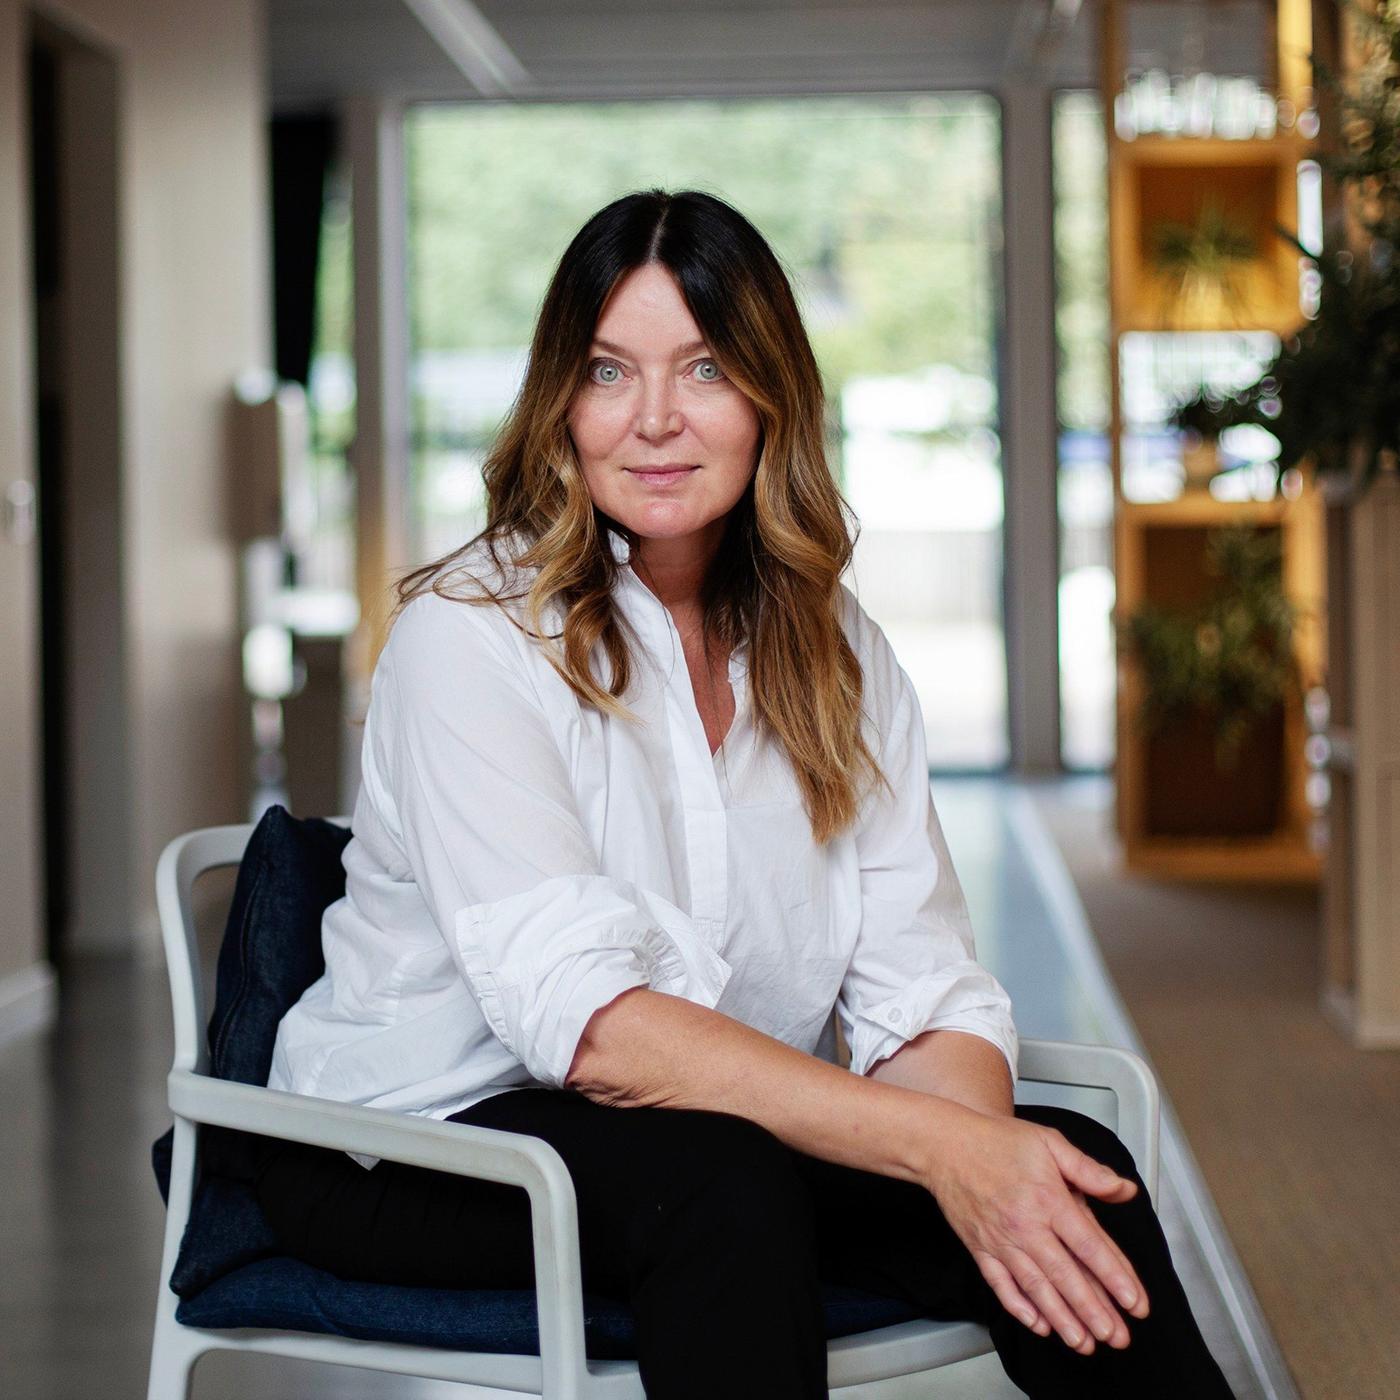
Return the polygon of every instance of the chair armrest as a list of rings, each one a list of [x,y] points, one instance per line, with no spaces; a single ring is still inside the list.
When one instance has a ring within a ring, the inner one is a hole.
[[[558,1193],[575,1210],[573,1183],[557,1151],[540,1138],[467,1124],[449,1123],[413,1114],[359,1106],[176,1070],[168,1076],[170,1106],[177,1114],[195,1121],[301,1143],[356,1152],[441,1171]],[[576,1218],[565,1222],[576,1231]]]
[[[1022,1040],[1019,1046],[1017,1078],[1022,1081],[1111,1090],[1117,1101],[1117,1134],[1131,1152],[1155,1205],[1158,1195],[1160,1096],[1155,1077],[1146,1062],[1134,1052],[1117,1047],[1044,1040]]]
[[[332,1101],[219,1079],[176,1068],[168,1075],[169,1102],[174,1114],[188,1120],[321,1147],[357,1152],[407,1164],[522,1187],[529,1193],[542,1363],[546,1394],[573,1397],[583,1393],[585,1348],[576,1194],[563,1159],[549,1143],[532,1136]]]

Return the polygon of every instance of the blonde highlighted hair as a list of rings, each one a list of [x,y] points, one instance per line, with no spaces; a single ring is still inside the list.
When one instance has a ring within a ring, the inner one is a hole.
[[[610,526],[637,548],[635,534],[600,511],[590,496],[567,429],[570,406],[583,384],[594,331],[604,303],[621,278],[636,267],[657,262],[671,271],[720,368],[756,408],[762,430],[757,470],[730,518],[702,591],[703,636],[730,649],[747,638],[751,707],[755,724],[787,753],[817,842],[823,844],[855,821],[868,779],[886,780],[860,729],[864,676],[843,629],[841,576],[851,557],[854,538],[824,448],[824,395],[820,373],[786,275],[761,233],[737,210],[705,192],[652,190],[626,195],[595,214],[571,241],[554,273],[537,319],[523,384],[484,464],[488,524],[464,546],[399,578],[393,615],[426,590],[471,605],[498,605],[524,597],[529,634],[581,701],[629,722],[637,717],[619,700],[631,678],[629,644],[612,598],[618,567],[605,533]],[[473,594],[451,584],[453,567],[482,540],[505,577],[514,567],[530,571],[527,591],[507,596],[481,581]],[[600,642],[612,666],[606,690],[592,673],[590,657]],[[562,616],[562,633],[546,634],[541,622],[551,606]]]

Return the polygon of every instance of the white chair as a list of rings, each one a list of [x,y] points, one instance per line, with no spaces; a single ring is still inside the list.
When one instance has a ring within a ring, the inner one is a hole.
[[[174,1135],[166,1226],[147,1400],[187,1400],[196,1359],[214,1349],[250,1351],[463,1383],[479,1396],[494,1388],[552,1400],[643,1400],[635,1362],[586,1358],[575,1193],[562,1159],[546,1141],[523,1135],[332,1102],[211,1077],[200,960],[192,914],[192,888],[199,874],[238,864],[254,827],[233,825],[191,831],[168,844],[156,868],[158,904],[172,999],[176,1051],[168,1083]],[[200,1122],[525,1187],[531,1205],[540,1346],[539,1355],[469,1352],[272,1329],[188,1327],[175,1319],[179,1300],[168,1286],[190,1210],[195,1180],[196,1126]],[[841,1400],[885,1400],[936,1394],[936,1370],[992,1351],[988,1331],[976,1323],[919,1320],[832,1340],[828,1345],[830,1391]],[[1119,1048],[1023,1039],[1019,1064],[1020,1082],[1112,1090],[1117,1105],[1116,1132],[1131,1151],[1155,1203],[1157,1191],[1159,1096],[1151,1071],[1139,1057]]]

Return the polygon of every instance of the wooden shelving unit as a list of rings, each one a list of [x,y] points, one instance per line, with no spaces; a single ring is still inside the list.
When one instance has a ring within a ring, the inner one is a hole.
[[[1115,500],[1114,540],[1118,615],[1125,616],[1143,602],[1183,603],[1192,589],[1193,550],[1211,526],[1243,522],[1282,531],[1285,586],[1291,599],[1309,611],[1296,639],[1298,661],[1306,681],[1320,677],[1324,645],[1324,512],[1311,486],[1292,499],[1227,503],[1204,491],[1186,491],[1177,501],[1141,503],[1124,498],[1120,338],[1128,332],[1271,331],[1282,336],[1301,324],[1299,255],[1273,229],[1298,227],[1298,163],[1309,155],[1308,144],[1292,129],[1267,138],[1241,140],[1146,134],[1121,140],[1111,116],[1126,70],[1127,0],[1103,0],[1101,7],[1101,83],[1108,120],[1110,457]],[[1142,688],[1134,667],[1124,658],[1119,665],[1115,815],[1126,867],[1138,873],[1177,879],[1316,883],[1322,860],[1309,846],[1304,757],[1305,723],[1299,704],[1288,707],[1279,736],[1283,783],[1277,826],[1265,836],[1167,834],[1149,819],[1161,806],[1161,791],[1149,792],[1150,744],[1137,720]],[[1150,258],[1155,232],[1164,221],[1193,226],[1214,203],[1258,250],[1217,302],[1173,300]],[[1302,110],[1311,34],[1310,0],[1265,1],[1276,51],[1272,88]]]

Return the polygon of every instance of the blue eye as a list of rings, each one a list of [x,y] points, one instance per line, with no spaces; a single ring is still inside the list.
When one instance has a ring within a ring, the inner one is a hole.
[[[589,373],[594,382],[606,385],[612,385],[617,383],[621,376],[621,369],[616,363],[605,360],[594,360],[589,367]],[[610,377],[602,377],[606,372]]]
[[[725,377],[717,363],[712,358],[697,362],[696,377],[703,382],[715,382]],[[713,373],[705,373],[706,370],[713,371]]]

